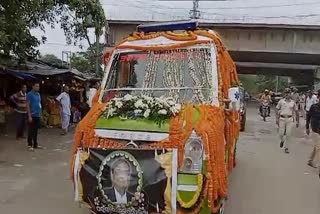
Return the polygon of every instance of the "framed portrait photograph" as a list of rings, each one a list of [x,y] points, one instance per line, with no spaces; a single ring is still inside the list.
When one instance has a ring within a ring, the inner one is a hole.
[[[89,152],[83,152],[78,153],[79,161],[78,173],[75,174],[75,194],[76,200],[86,203],[91,207],[93,213],[100,214],[118,213],[125,214],[176,213],[177,164],[177,151],[174,149],[170,150],[160,149],[153,150],[147,149],[134,149],[112,150],[90,149]]]

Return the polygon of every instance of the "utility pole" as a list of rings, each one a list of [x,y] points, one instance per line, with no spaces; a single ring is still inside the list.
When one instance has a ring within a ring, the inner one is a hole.
[[[193,0],[193,8],[194,9],[190,10],[190,18],[193,19],[199,19],[201,14],[200,15],[199,6],[199,0]]]
[[[66,66],[65,65],[69,67],[70,70],[72,68],[71,61],[71,55],[72,55],[71,51],[62,51],[62,66]],[[66,61],[66,65],[65,63]]]

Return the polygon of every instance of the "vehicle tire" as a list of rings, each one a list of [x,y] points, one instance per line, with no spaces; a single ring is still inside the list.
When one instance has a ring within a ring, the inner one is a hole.
[[[263,121],[266,121],[267,114],[267,110],[264,108],[263,107],[262,112]]]
[[[242,117],[242,120],[240,122],[240,132],[244,132],[246,128],[247,115],[247,111],[246,113],[245,111]]]
[[[241,121],[240,127],[240,131],[243,132],[245,131],[246,121],[246,113],[243,117],[245,118]]]
[[[240,131],[243,132],[245,131],[245,123],[241,123]]]

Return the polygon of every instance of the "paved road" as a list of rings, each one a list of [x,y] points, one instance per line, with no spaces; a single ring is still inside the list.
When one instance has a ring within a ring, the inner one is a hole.
[[[295,130],[294,137],[292,141],[291,152],[289,155],[284,153],[279,147],[279,142],[274,124],[276,119],[272,118],[267,122],[263,122],[257,114],[256,108],[250,108],[249,111],[247,127],[245,132],[241,134],[241,139],[238,145],[237,167],[233,172],[230,179],[229,194],[229,200],[227,201],[226,214],[320,214],[320,181],[315,170],[312,169],[306,165],[309,154],[312,148],[311,143],[305,136],[303,131],[303,127]]]
[[[256,109],[249,110],[247,131],[242,134],[238,147],[238,164],[230,179],[229,198],[226,209],[226,214],[318,214],[320,210],[320,183],[315,171],[306,166],[306,160],[311,149],[310,142],[304,138],[303,132],[299,129],[295,133],[295,138],[289,155],[284,154],[279,148],[274,122],[264,122],[256,115]],[[68,178],[69,157],[72,135],[59,137],[59,131],[54,129],[43,129],[40,135],[40,141],[47,147],[43,150],[32,153],[25,150],[24,142],[17,142],[11,137],[0,137],[0,214],[89,214],[88,210],[79,208],[73,201],[71,182]]]

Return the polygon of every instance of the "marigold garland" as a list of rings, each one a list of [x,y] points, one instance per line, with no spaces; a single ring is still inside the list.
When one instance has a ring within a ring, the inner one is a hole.
[[[214,201],[216,201],[219,197],[224,198],[227,196],[227,175],[224,160],[225,149],[224,142],[224,135],[220,133],[224,133],[224,113],[222,109],[216,107],[203,105],[199,107],[201,117],[198,122],[197,126],[195,128],[196,133],[200,136],[205,146],[205,151],[207,158],[207,178],[209,182],[208,187],[208,204],[212,211],[216,211],[217,207],[212,207]]]
[[[162,36],[168,39],[175,41],[187,41],[196,40],[198,36],[191,31],[187,31],[184,33],[176,33],[169,31],[165,31],[167,32],[163,32],[149,33],[145,34],[144,32],[134,32],[131,37],[129,37],[128,41],[141,40],[147,40],[156,38]]]
[[[208,183],[207,189],[205,191],[207,192],[208,204],[212,211],[216,211],[220,208],[212,206],[217,199],[227,197],[227,174],[224,157],[225,153],[224,136],[224,124],[224,109],[207,105],[194,106],[186,105],[181,114],[180,114],[171,121],[170,126],[170,137],[162,142],[143,146],[149,148],[178,148],[178,157],[179,167],[182,164],[183,158],[184,145],[193,130],[195,130],[198,136],[202,139],[204,146],[204,150],[207,161],[207,168],[206,179]],[[190,116],[195,109],[201,114],[196,124],[193,124]],[[182,130],[182,124],[186,124]]]
[[[189,31],[182,34],[170,32],[153,33],[147,34],[134,32],[130,37],[122,40],[120,45],[128,41],[153,39],[162,36],[174,41],[184,41],[173,45],[159,46],[146,46],[118,45],[115,49],[131,49],[148,51],[151,50],[165,50],[188,47],[198,44],[203,44],[214,43],[216,47],[217,62],[218,70],[218,92],[220,107],[202,105],[194,107],[193,105],[186,105],[181,113],[170,120],[169,138],[159,142],[144,145],[142,148],[178,148],[178,166],[182,166],[184,146],[192,131],[194,130],[203,142],[205,155],[207,162],[207,172],[205,176],[205,183],[201,197],[202,200],[206,197],[212,212],[217,212],[220,207],[214,206],[214,202],[221,198],[225,198],[227,194],[227,170],[225,166],[225,159],[224,155],[226,150],[228,151],[228,170],[232,171],[233,155],[233,150],[235,142],[238,137],[240,125],[238,112],[229,112],[225,113],[223,109],[223,100],[228,98],[228,91],[231,86],[239,83],[234,62],[224,47],[219,37],[214,33],[204,30],[198,30],[193,32]],[[94,98],[94,105],[83,120],[79,124],[76,130],[72,152],[72,161],[74,161],[74,155],[78,148],[124,148],[125,144],[116,141],[95,136],[94,128],[96,121],[105,108],[106,104],[99,103],[98,99],[101,89],[99,89]],[[200,115],[198,122],[194,125],[191,116],[195,108],[199,111]],[[191,213],[199,213],[203,200],[195,209]],[[198,35],[208,37],[208,40],[197,41]],[[177,213],[183,213],[179,208]],[[223,144],[226,139],[227,145]]]
[[[228,170],[231,172],[234,166],[234,147],[237,139],[239,135],[240,129],[239,112],[237,111],[228,111],[230,112],[226,112],[226,126],[225,133],[227,145],[228,157]]]
[[[193,41],[189,41],[182,43],[177,43],[169,45],[163,46],[140,46],[128,45],[124,45],[116,47],[116,49],[131,49],[145,51],[163,51],[175,49],[180,48],[188,47],[199,44],[207,44],[211,42],[210,40],[205,40],[201,41],[195,40]]]
[[[96,92],[92,99],[92,105],[96,104],[97,103],[98,103],[99,98],[101,91],[101,87],[99,87],[99,88]]]
[[[191,134],[193,129],[192,124],[192,117],[189,116],[193,114],[194,107],[193,109],[193,105],[188,105],[184,106],[180,114],[177,116],[171,119],[170,124],[169,134],[169,138],[164,140],[163,141],[150,144],[147,144],[142,147],[147,148],[158,149],[167,148],[174,148],[178,149],[178,167],[182,167],[183,157],[184,145],[187,140]]]
[[[162,34],[162,35],[167,38],[171,40],[178,41],[190,41],[195,40],[197,39],[197,35],[192,32],[193,31],[187,31],[185,35],[184,33],[179,33],[179,34],[168,31]]]

